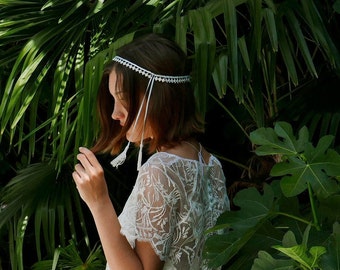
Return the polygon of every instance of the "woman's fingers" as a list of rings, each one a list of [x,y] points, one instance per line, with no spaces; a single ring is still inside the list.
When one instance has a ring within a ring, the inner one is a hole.
[[[96,166],[100,165],[96,157],[93,152],[88,149],[84,147],[80,147],[79,150],[80,153],[79,156],[82,157],[86,158],[86,164],[89,166],[98,167]],[[83,158],[82,160],[84,160]]]
[[[90,177],[90,178],[94,177],[102,172],[102,168],[100,164],[95,156],[89,149],[82,147],[79,148],[80,152],[77,156],[77,158],[82,166],[85,173],[86,172]],[[82,172],[84,172],[80,169],[79,167],[79,171]]]
[[[75,169],[74,174],[77,178],[77,180],[82,180],[80,179],[86,180],[83,178],[88,178],[86,177],[87,175],[87,174],[84,168],[81,164],[79,164],[79,163],[75,165]]]
[[[108,195],[107,187],[104,176],[104,172],[102,167],[93,153],[87,148],[81,147],[80,152],[77,156],[79,163],[75,165],[74,170],[72,176],[75,182],[79,193],[83,200],[90,206],[95,206],[103,200],[105,200]]]

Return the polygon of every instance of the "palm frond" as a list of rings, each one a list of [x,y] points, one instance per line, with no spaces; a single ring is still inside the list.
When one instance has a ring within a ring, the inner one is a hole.
[[[18,175],[12,179],[6,187],[2,189],[1,203],[3,206],[0,212],[0,227],[17,219],[22,221],[19,225],[25,221],[26,226],[31,216],[34,217],[35,231],[35,237],[37,248],[37,255],[40,259],[42,254],[53,254],[55,248],[69,237],[76,239],[77,233],[76,224],[86,224],[81,209],[79,196],[74,185],[66,175],[59,175],[57,178],[57,172],[52,164],[44,163],[30,165],[30,166],[18,172]],[[17,227],[17,235],[22,241],[25,233],[24,226],[22,225]],[[23,248],[18,245],[23,243],[16,241],[12,243],[17,246],[17,252]],[[87,236],[87,228],[82,226],[83,234]],[[46,250],[42,251],[41,246],[42,240]],[[76,217],[73,213],[77,213]],[[14,226],[12,230],[16,230]]]

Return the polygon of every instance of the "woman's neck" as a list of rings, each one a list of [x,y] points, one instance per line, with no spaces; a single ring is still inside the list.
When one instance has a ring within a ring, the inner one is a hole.
[[[183,158],[195,160],[199,160],[199,155],[201,154],[204,158],[206,152],[209,156],[209,153],[205,151],[199,143],[195,140],[191,139],[192,140],[185,140],[179,143],[172,147],[166,147],[164,146],[159,149],[160,152],[165,152],[179,156]]]

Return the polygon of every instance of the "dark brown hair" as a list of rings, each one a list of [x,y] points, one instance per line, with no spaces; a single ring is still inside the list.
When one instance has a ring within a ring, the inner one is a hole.
[[[118,153],[126,137],[126,133],[132,125],[136,117],[140,105],[141,99],[145,93],[149,79],[133,70],[116,62],[112,61],[105,69],[101,82],[98,94],[98,109],[101,126],[101,133],[95,145],[92,150],[95,152],[110,152],[114,154]],[[149,108],[147,114],[147,124],[151,127],[153,138],[149,142],[149,152],[153,152],[158,148],[162,146],[171,147],[184,140],[194,137],[203,132],[204,128],[203,122],[197,114],[194,94],[190,83],[167,83],[155,81],[150,99]],[[134,41],[122,47],[117,51],[117,55],[135,64],[156,74],[176,76],[187,75],[185,69],[186,55],[175,42],[156,34],[149,34]],[[124,100],[127,104],[128,118],[123,127],[120,126],[118,121],[114,121],[111,117],[112,112],[114,108],[114,100],[110,94],[108,85],[109,81],[109,75],[113,69],[117,75],[117,80],[120,85]]]

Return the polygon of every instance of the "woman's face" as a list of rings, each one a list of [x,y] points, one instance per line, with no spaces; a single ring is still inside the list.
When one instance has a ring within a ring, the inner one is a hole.
[[[119,121],[121,126],[125,125],[128,115],[128,111],[127,104],[126,100],[124,100],[121,87],[120,88],[121,82],[117,82],[117,76],[114,70],[109,74],[109,90],[114,99],[115,103],[114,105],[114,109],[111,116],[113,120]],[[135,143],[139,143],[141,139],[142,135],[143,126],[143,122],[145,110],[145,103],[143,109],[137,121],[138,121],[134,129],[134,122],[127,132],[126,137],[128,141]],[[144,139],[152,137],[152,135],[146,123],[144,130]]]

